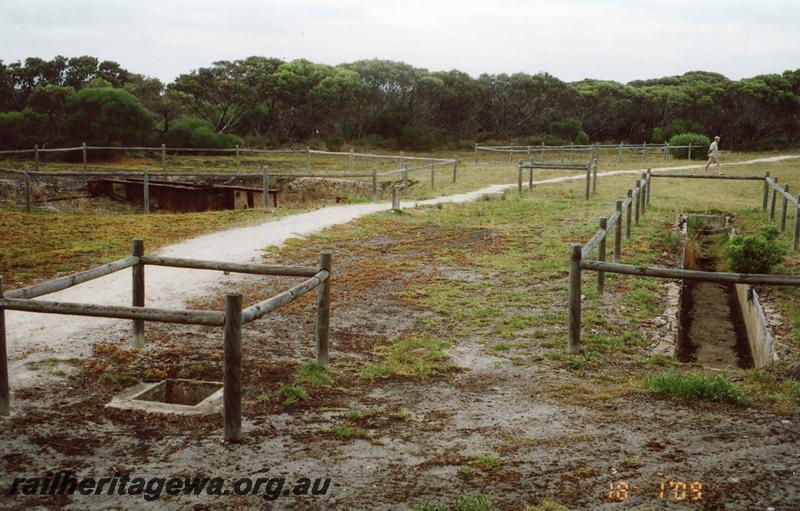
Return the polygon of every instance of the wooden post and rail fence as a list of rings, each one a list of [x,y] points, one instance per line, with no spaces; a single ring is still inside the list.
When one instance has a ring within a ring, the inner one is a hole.
[[[113,147],[87,146],[84,142],[80,147],[40,149],[36,146],[33,150],[0,151],[0,156],[17,154],[34,153],[35,166],[33,171],[26,166],[22,169],[0,167],[0,173],[20,175],[24,181],[25,212],[30,212],[33,205],[32,180],[40,177],[59,178],[133,178],[142,180],[143,213],[150,212],[150,179],[176,177],[225,179],[229,178],[252,179],[261,178],[263,190],[275,195],[279,189],[268,190],[269,177],[278,178],[337,178],[361,180],[369,180],[371,187],[371,196],[374,201],[380,198],[380,177],[401,176],[406,190],[409,184],[407,177],[409,172],[429,170],[431,189],[435,189],[437,166],[452,166],[451,175],[452,184],[457,182],[458,157],[454,154],[453,159],[405,156],[401,151],[401,156],[357,153],[352,149],[348,152],[321,151],[313,150],[308,147],[304,150],[284,149],[273,150],[236,148],[232,149],[167,148],[163,143],[161,147]],[[159,151],[161,156],[161,172],[154,172],[145,166],[141,171],[119,170],[113,168],[88,170],[88,150]],[[167,170],[167,151],[176,152],[218,152],[235,154],[235,172],[187,172]],[[242,172],[241,153],[263,153],[306,154],[306,172],[294,172],[268,173],[268,165],[261,165],[261,172]],[[64,152],[81,150],[83,157],[83,171],[41,171],[39,152]],[[311,154],[348,157],[348,170],[344,172],[312,172]],[[374,166],[368,173],[355,170],[355,158],[400,160],[400,169],[379,172]],[[407,162],[420,162],[410,168]],[[266,193],[263,207],[267,207]]]
[[[134,178],[143,180],[143,213],[150,212],[148,183],[151,179],[174,177],[223,179],[228,178],[251,179],[262,177],[262,182],[266,183],[268,165],[261,165],[262,172],[242,172],[242,154],[305,154],[305,172],[283,172],[269,174],[274,178],[323,178],[369,180],[371,187],[371,196],[374,201],[380,198],[380,178],[391,176],[401,176],[410,172],[426,170],[430,172],[431,189],[435,189],[437,166],[452,166],[451,182],[455,183],[458,175],[458,154],[451,159],[414,156],[407,156],[401,152],[399,156],[356,152],[352,148],[348,152],[336,151],[318,151],[307,147],[303,149],[248,149],[237,146],[232,149],[194,148],[169,148],[163,144],[159,147],[128,147],[90,146],[84,143],[77,147],[52,148],[44,149],[40,148],[0,151],[0,156],[34,154],[34,169],[0,168],[0,173],[19,174],[24,181],[25,212],[30,212],[33,203],[32,180],[43,177],[102,178]],[[89,171],[88,154],[90,150],[111,151],[159,152],[161,159],[161,172],[154,172],[145,167],[140,171],[96,167]],[[235,172],[184,172],[167,170],[167,152],[177,153],[188,152],[233,153]],[[81,151],[83,171],[44,171],[40,165],[40,153],[63,153],[72,151]],[[312,171],[311,155],[346,156],[348,160],[346,171]],[[380,172],[373,166],[368,173],[356,170],[356,158],[384,160],[400,160],[399,169]],[[407,162],[419,162],[410,168]],[[273,195],[280,190],[269,190]],[[407,178],[404,183],[408,187]]]
[[[787,225],[787,211],[791,206],[795,211],[795,222],[793,242],[793,251],[800,249],[800,198],[789,195],[788,185],[780,186],[777,177],[773,178],[768,172],[763,176],[720,176],[714,175],[656,173],[649,169],[636,182],[636,186],[628,190],[626,199],[616,201],[615,210],[609,218],[600,218],[597,232],[582,246],[576,243],[570,244],[569,283],[568,354],[580,353],[581,337],[581,271],[586,270],[597,272],[597,289],[601,297],[604,291],[604,279],[606,273],[670,279],[696,280],[711,282],[771,285],[800,286],[800,276],[703,271],[621,264],[622,227],[623,211],[625,209],[626,239],[630,239],[633,207],[633,222],[636,226],[650,205],[652,178],[700,179],[721,180],[763,181],[761,207],[767,213],[769,201],[769,220],[773,221],[775,217],[775,206],[779,195],[782,200],[780,231],[785,233]],[[606,262],[606,241],[610,230],[614,229],[613,262]],[[597,260],[588,259],[594,248],[598,248]]]
[[[529,161],[534,152],[538,152],[540,160],[545,161],[545,153],[558,153],[558,161],[563,164],[565,160],[565,152],[568,156],[569,162],[573,162],[573,155],[583,153],[592,153],[597,154],[598,151],[604,150],[615,154],[615,161],[623,162],[625,153],[633,153],[641,156],[642,161],[645,161],[648,154],[657,154],[665,160],[669,159],[670,151],[674,149],[686,149],[690,161],[693,150],[700,150],[701,146],[689,144],[672,146],[667,142],[660,144],[655,143],[629,144],[622,143],[616,144],[579,144],[545,145],[543,141],[540,145],[503,145],[494,146],[474,144],[474,164],[477,165],[479,161],[479,152],[498,153],[503,154],[508,153],[511,161],[514,154],[526,154]]]
[[[241,441],[241,338],[243,325],[254,321],[316,289],[316,362],[320,367],[327,368],[329,361],[329,329],[331,298],[331,252],[321,252],[319,266],[302,266],[237,263],[153,256],[144,254],[144,240],[133,239],[131,256],[78,273],[4,293],[2,276],[0,279],[0,415],[8,415],[10,411],[10,392],[6,342],[5,311],[10,310],[41,313],[124,319],[132,320],[132,348],[145,347],[145,325],[147,321],[223,327],[224,349],[223,391],[224,395],[224,440],[234,442]],[[242,295],[238,292],[226,294],[225,311],[160,309],[145,306],[145,269],[147,265],[262,275],[304,277],[302,282],[274,296],[242,309]],[[35,298],[66,289],[128,268],[132,268],[132,307],[36,300]]]
[[[528,191],[533,190],[533,173],[534,169],[549,170],[578,170],[585,171],[585,198],[587,201],[590,197],[590,193],[597,193],[597,159],[593,157],[586,164],[558,163],[553,163],[527,160],[520,160],[517,167],[518,179],[518,192],[522,196],[523,188],[523,171],[528,168]]]

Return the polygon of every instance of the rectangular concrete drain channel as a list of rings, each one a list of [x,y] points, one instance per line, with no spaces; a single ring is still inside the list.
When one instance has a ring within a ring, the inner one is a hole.
[[[211,382],[181,379],[170,379],[159,382],[141,383],[125,390],[116,396],[105,406],[126,410],[137,410],[160,413],[169,413],[181,415],[196,415],[218,413],[222,411],[223,393],[223,384],[219,382]]]

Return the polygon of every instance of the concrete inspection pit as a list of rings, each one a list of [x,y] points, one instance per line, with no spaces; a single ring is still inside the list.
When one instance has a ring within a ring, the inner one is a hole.
[[[138,410],[161,413],[171,413],[181,415],[197,415],[217,413],[221,412],[223,400],[223,384],[219,382],[211,382],[181,379],[170,379],[158,382],[141,383],[123,391],[112,399],[106,406],[113,408],[128,410]]]

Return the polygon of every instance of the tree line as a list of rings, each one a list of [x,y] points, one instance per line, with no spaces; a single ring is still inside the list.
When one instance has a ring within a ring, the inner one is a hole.
[[[22,62],[0,63],[0,147],[5,149],[56,146],[85,142],[91,145],[147,145],[164,143],[180,147],[282,146],[299,143],[338,149],[345,141],[360,145],[426,150],[444,146],[467,147],[474,141],[509,141],[520,144],[604,142],[664,142],[677,133],[695,132],[722,136],[727,146],[742,149],[778,148],[797,143],[800,138],[800,69],[733,81],[720,74],[696,71],[669,77],[623,83],[590,79],[568,83],[546,73],[483,74],[476,78],[457,70],[433,72],[400,62],[381,60],[365,60],[332,66],[301,59],[290,61],[256,56],[234,61],[223,61],[180,75],[171,84],[124,69],[120,64],[87,56],[69,58],[58,56],[50,60],[31,57]]]

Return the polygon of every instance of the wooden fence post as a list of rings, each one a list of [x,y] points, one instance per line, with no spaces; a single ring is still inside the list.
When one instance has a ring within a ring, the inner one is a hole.
[[[623,144],[621,141],[618,148],[617,162],[622,162]]]
[[[640,219],[640,209],[641,183],[637,180],[635,189],[634,190],[634,219],[635,225],[639,225]]]
[[[150,210],[149,191],[149,169],[145,165],[143,173],[143,204],[144,214],[149,214]]]
[[[521,197],[522,194],[522,180],[523,168],[521,160],[518,164],[518,192]]]
[[[793,245],[793,250],[796,251],[800,248],[800,193],[798,196],[798,204],[795,211],[795,227]]]
[[[770,171],[765,172],[764,180],[762,200],[762,211],[766,212],[767,211],[769,192],[769,183]]]
[[[569,153],[569,162],[571,163],[573,160],[573,151],[574,143],[572,142],[570,142]]]
[[[373,168],[372,171],[372,201],[376,201],[378,197],[377,178],[377,169]]]
[[[640,180],[641,185],[640,190],[641,195],[640,198],[640,212],[642,216],[646,213],[646,192],[647,174],[642,172]]]
[[[405,161],[404,152],[402,151],[400,151],[400,157],[399,155],[400,161],[400,165],[402,169],[405,165],[404,159]]]
[[[161,149],[162,171],[166,172],[166,148],[165,144],[162,143],[161,148]]]
[[[24,169],[24,175],[25,197],[25,210],[27,213],[31,213],[32,201],[32,187],[31,180],[30,171],[27,166]]]
[[[616,200],[616,210],[618,214],[618,218],[616,223],[615,230],[613,261],[615,263],[619,263],[621,258],[621,238],[623,221],[622,212],[622,200]]]
[[[456,183],[457,179],[457,171],[458,155],[454,154],[453,158],[452,179],[452,183]]]
[[[564,163],[564,148],[563,143],[560,147],[559,145],[560,153],[560,163]]]
[[[513,163],[513,159],[514,155],[513,150],[513,143],[511,143],[509,147],[509,163]]]
[[[540,157],[541,161],[544,161],[544,149],[545,145],[544,141],[541,142]]]
[[[399,186],[392,186],[392,210],[395,212],[401,212],[400,199],[400,191]]]
[[[5,318],[5,309],[0,306],[0,416],[8,416],[10,412],[10,390],[9,383],[6,341]],[[2,301],[4,295],[3,278],[0,274],[0,301]]]
[[[317,365],[323,368],[327,368],[329,360],[329,326],[331,298],[330,300],[331,282],[332,277],[330,274],[332,266],[331,261],[332,257],[330,252],[324,251],[320,253],[320,270],[326,270],[329,274],[328,278],[321,285],[317,287],[317,311],[316,334],[316,359]]]
[[[632,205],[633,193],[632,189],[627,189],[627,198],[630,199],[627,204],[626,211],[626,240],[631,240],[631,227],[632,209]]]
[[[533,183],[533,174],[534,170],[532,166],[528,169],[529,171],[528,190],[529,192],[532,191]]]
[[[262,165],[262,179],[263,201],[263,208],[269,208],[269,182],[268,165]]]
[[[668,160],[669,143],[665,141],[664,146],[664,160]]]
[[[786,223],[788,204],[788,199],[786,195],[789,191],[789,183],[786,183],[783,188],[785,193],[782,196],[782,207],[780,227],[780,232],[784,234],[786,227]]]
[[[693,144],[689,143],[688,150],[688,160],[691,161],[692,159],[692,145]]]
[[[570,244],[570,251],[569,280],[569,320],[568,353],[573,354],[579,353],[580,349],[581,307],[581,271],[580,267],[581,257],[581,246],[578,244]]]
[[[83,171],[86,172],[87,170],[87,147],[85,142],[83,142],[82,145],[82,153],[83,167]]]
[[[527,147],[527,159],[530,160],[531,160],[531,147],[529,144]]]
[[[591,163],[590,163],[586,166],[585,189],[585,200],[589,200],[590,196],[591,182]]]
[[[238,143],[235,147],[236,167],[237,172],[239,172],[240,168],[240,149]]]
[[[597,159],[593,157],[591,158],[591,162],[593,177],[593,181],[592,189],[593,193],[597,194]]]
[[[145,307],[145,265],[141,262],[132,267],[132,306],[137,307]],[[132,320],[132,340],[131,344],[133,348],[144,348],[145,320]],[[140,257],[144,255],[144,243],[142,238],[134,238],[132,241],[132,255],[136,257]]]
[[[431,163],[431,172],[430,176],[431,184],[431,189],[434,190],[435,188],[435,163]]]
[[[349,170],[354,173],[354,165],[355,167],[354,158],[354,149],[350,147],[349,156]]]
[[[646,196],[646,178],[644,173],[643,176],[640,180],[640,217],[644,216],[646,212],[645,198]]]
[[[646,148],[647,150],[646,142],[643,142],[642,147],[642,161],[645,161],[646,159]]]
[[[34,159],[35,163],[34,170],[38,172],[40,169],[40,165],[39,148],[38,144],[34,144]]]
[[[310,146],[306,146],[306,163],[307,171],[310,172],[311,170],[311,151]]]
[[[599,244],[598,249],[598,260],[605,262],[606,258],[607,236],[607,218],[603,217],[599,219],[599,228],[605,230],[606,232]],[[598,292],[602,297],[604,290],[604,284],[605,272],[599,271],[597,273],[597,288]]]
[[[402,166],[401,173],[403,181],[403,189],[402,191],[405,196],[405,194],[408,188],[408,172],[407,167],[404,163]]]
[[[769,220],[771,223],[774,219],[775,215],[776,200],[777,194],[777,186],[772,187],[772,192],[770,208],[769,215]],[[771,179],[774,185],[778,185],[779,179],[777,176]]]
[[[478,163],[478,145],[476,142],[474,145],[474,164],[477,165]]]
[[[229,442],[240,442],[242,437],[241,426],[241,336],[242,328],[242,293],[234,292],[226,295],[225,306],[224,341],[223,397],[224,403],[224,441]]]
[[[645,193],[646,206],[649,207],[650,203],[651,190],[652,174],[652,170],[648,167],[646,174],[646,195]]]

